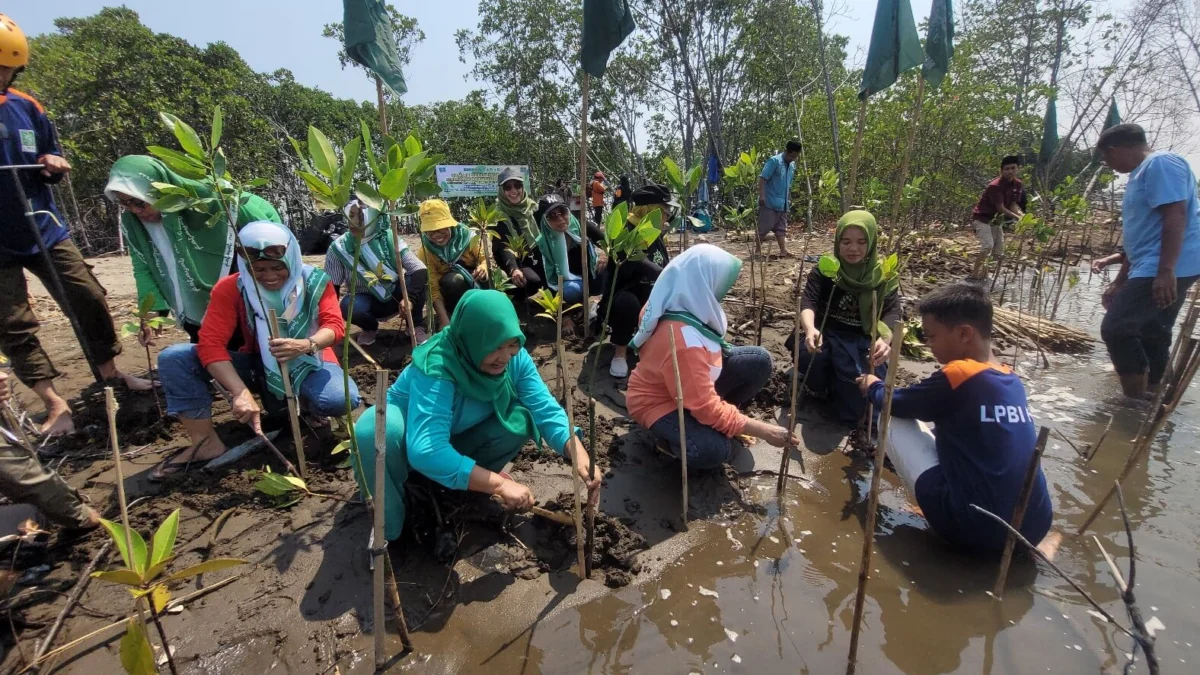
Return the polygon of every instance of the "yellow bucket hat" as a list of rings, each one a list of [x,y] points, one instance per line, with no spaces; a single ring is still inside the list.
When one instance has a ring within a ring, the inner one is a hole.
[[[428,199],[421,203],[419,211],[420,227],[420,232],[429,232],[449,228],[456,227],[458,223],[451,215],[448,204],[442,199]]]

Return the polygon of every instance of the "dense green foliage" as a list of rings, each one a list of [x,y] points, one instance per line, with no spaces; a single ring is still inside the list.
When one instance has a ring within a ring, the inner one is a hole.
[[[804,141],[792,201],[795,217],[829,221],[841,207],[837,191],[848,173],[859,105],[856,95],[861,75],[843,37],[829,33],[819,0],[632,0],[639,28],[613,56],[607,74],[590,85],[588,166],[614,177],[627,171],[636,183],[667,180],[665,156],[687,171],[715,153],[726,167],[753,147],[765,158],[792,137]],[[1119,21],[1084,0],[963,0],[957,4],[956,52],[942,87],[925,91],[921,127],[906,184],[920,177],[920,189],[905,193],[903,221],[961,223],[1003,154],[1021,153],[1033,160],[1048,99],[1056,97],[1063,148],[1035,168],[1041,183],[1057,184],[1072,175],[1079,191],[1094,171],[1090,149],[1114,95],[1126,120],[1141,122],[1164,148],[1200,113],[1200,99],[1177,83],[1191,82],[1200,53],[1162,37],[1200,23],[1186,0],[1138,0]],[[257,74],[223,42],[198,48],[175,36],[154,33],[128,8],[108,8],[91,17],[59,19],[56,33],[33,37],[31,66],[19,84],[47,104],[76,170],[73,177],[80,210],[69,214],[95,251],[115,248],[116,212],[100,195],[109,167],[117,157],[170,141],[157,116],[160,109],[190,120],[207,120],[216,104],[224,109],[228,160],[247,174],[271,179],[261,191],[297,228],[307,222],[313,207],[287,136],[305,140],[310,124],[324,130],[337,148],[359,135],[361,119],[378,140],[378,115],[374,104],[342,100],[296,81],[288,70]],[[452,163],[519,163],[531,165],[535,193],[577,173],[582,79],[577,59],[582,15],[580,3],[566,0],[481,0],[477,29],[457,34],[460,56],[493,94],[476,91],[459,100],[413,106],[388,102],[393,127],[412,131],[429,151]],[[868,102],[857,192],[849,203],[870,205],[888,219],[917,97],[917,72],[912,71]],[[822,38],[837,119],[843,179],[839,181],[822,63]],[[425,37],[413,19],[391,12],[403,54]],[[724,201],[720,185],[711,197],[719,215]],[[341,26],[329,24],[323,36],[336,39]]]

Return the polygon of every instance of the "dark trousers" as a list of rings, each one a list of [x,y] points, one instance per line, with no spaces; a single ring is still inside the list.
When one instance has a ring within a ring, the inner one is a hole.
[[[601,277],[600,281],[604,284],[601,311],[608,313],[610,340],[612,344],[627,345],[636,333],[642,308],[648,299],[654,283],[661,272],[661,268],[647,259],[637,261],[625,262],[620,266],[615,285],[610,288],[612,280],[607,271],[611,269],[611,265]],[[607,307],[611,303],[611,310]]]
[[[514,298],[521,299],[530,298],[543,288],[545,284],[540,274],[530,265],[528,266],[518,266],[525,279],[525,285],[517,288],[510,293]]]
[[[807,374],[806,388],[815,398],[828,399],[839,422],[848,426],[856,425],[867,403],[855,380],[865,372],[864,366],[871,352],[871,338],[863,333],[827,329],[822,335],[822,347],[817,353],[811,354],[801,345],[797,367],[802,378]],[[882,379],[886,377],[887,365],[878,365],[873,371],[876,376]],[[784,343],[789,352],[794,350],[793,336]]]
[[[36,336],[39,322],[30,304],[24,269],[32,272],[50,293],[60,308],[73,310],[84,333],[77,338],[86,341],[98,365],[112,360],[121,350],[105,298],[106,292],[69,238],[49,248],[50,256],[63,286],[66,297],[59,297],[42,257],[37,255],[0,262],[0,351],[12,361],[15,374],[27,387],[59,375]]]
[[[772,358],[765,348],[750,346],[738,346],[724,357],[722,370],[714,385],[717,395],[730,404],[740,407],[748,403],[765,385],[770,378],[773,368]],[[733,449],[730,438],[695,419],[690,412],[685,411],[684,418],[687,431],[687,454],[689,470],[703,470],[716,468],[729,461]],[[654,423],[651,430],[657,438],[667,441],[677,457],[679,452],[679,422],[678,413],[673,411]]]
[[[593,206],[593,221],[602,226],[603,226],[603,215],[604,209],[603,205],[599,206]]]
[[[456,266],[443,275],[439,282],[441,294],[447,315],[452,316],[457,303],[467,291],[476,288],[490,288],[490,282],[486,281],[482,282],[475,280],[472,275],[473,271],[460,266]]]
[[[378,329],[380,321],[398,314],[403,292],[398,284],[388,300],[380,300],[371,292],[357,292],[352,300],[348,295],[342,298],[340,306],[343,317],[348,316],[353,302],[353,313],[351,323],[365,331],[373,331]],[[423,315],[428,278],[428,273],[426,268],[404,275],[410,302],[414,327],[425,327]]]
[[[1120,376],[1148,372],[1148,382],[1152,385],[1160,384],[1170,357],[1173,327],[1191,286],[1198,276],[1177,278],[1177,300],[1166,308],[1159,308],[1153,297],[1152,289],[1153,277],[1129,278],[1117,292],[1101,323],[1101,335],[1106,345],[1115,370]]]

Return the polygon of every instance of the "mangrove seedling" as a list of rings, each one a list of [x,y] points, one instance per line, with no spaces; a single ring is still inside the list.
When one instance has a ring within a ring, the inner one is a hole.
[[[171,672],[178,673],[160,617],[171,599],[170,583],[245,564],[246,560],[230,558],[211,559],[166,575],[167,568],[173,560],[179,520],[178,508],[166,518],[154,533],[150,548],[136,530],[126,528],[123,524],[101,519],[124,563],[124,568],[93,573],[92,578],[125,586],[139,605],[144,600],[156,629]],[[126,633],[120,643],[120,658],[125,671],[131,675],[151,675],[157,672],[151,647],[140,612],[130,618]]]
[[[273,473],[268,465],[263,470],[249,472],[250,477],[259,479],[253,484],[256,490],[274,499],[273,507],[282,509],[294,505],[306,496],[345,501],[342,497],[319,492],[312,491],[302,478],[285,474]],[[332,452],[336,453],[344,451],[350,447],[350,440],[338,444]]]
[[[560,313],[566,313],[581,307],[581,303],[577,303],[568,307],[562,307],[563,303],[563,297],[561,288],[558,292],[551,294],[546,288],[542,288],[531,298],[535,303],[545,311],[535,315],[539,318],[545,318],[555,322]]]
[[[157,299],[154,293],[150,291],[139,303],[133,315],[138,318],[138,323],[128,322],[123,325],[120,331],[120,338],[124,339],[133,335],[138,335],[149,329],[156,334],[166,327],[175,325],[175,321],[168,317],[160,315],[154,308],[157,303]],[[151,387],[159,417],[163,417],[163,411],[155,383],[156,377],[154,366],[148,343],[143,345],[148,364],[148,373],[153,386]]]

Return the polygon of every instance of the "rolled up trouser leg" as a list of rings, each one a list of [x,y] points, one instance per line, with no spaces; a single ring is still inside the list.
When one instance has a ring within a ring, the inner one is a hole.
[[[0,493],[15,503],[27,503],[35,507],[51,521],[66,527],[83,527],[87,521],[85,508],[77,492],[72,488],[55,472],[47,469],[24,448],[2,445],[0,449]]]

